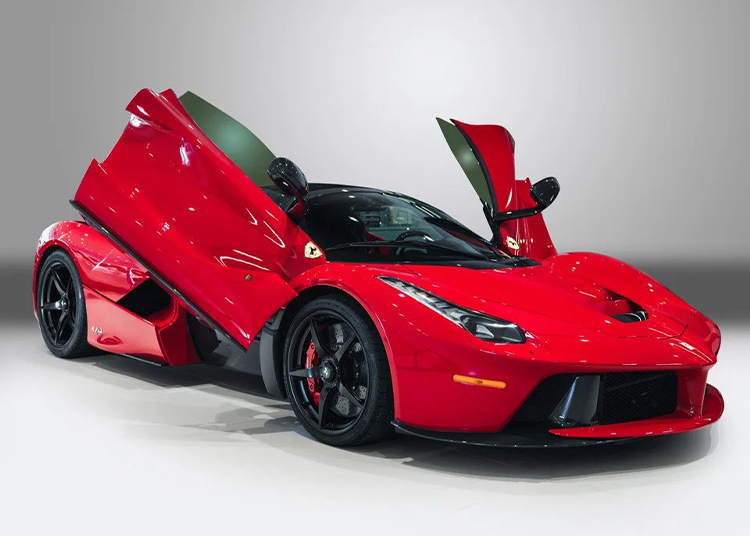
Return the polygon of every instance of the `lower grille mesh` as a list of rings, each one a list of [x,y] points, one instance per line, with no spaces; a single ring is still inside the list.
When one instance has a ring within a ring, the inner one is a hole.
[[[596,416],[596,425],[613,424],[652,418],[673,413],[677,405],[677,374],[672,371],[658,372],[629,372],[600,374],[600,385]],[[537,386],[512,419],[511,423],[543,423],[550,427],[556,426],[547,419],[572,386],[578,374],[560,374],[546,378]]]
[[[646,419],[669,414],[675,411],[677,399],[677,378],[675,372],[632,372],[602,374],[598,419],[600,424],[612,424]]]

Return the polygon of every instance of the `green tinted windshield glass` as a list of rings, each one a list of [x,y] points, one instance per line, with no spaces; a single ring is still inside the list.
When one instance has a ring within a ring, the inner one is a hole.
[[[187,92],[179,98],[182,105],[204,134],[258,186],[270,186],[272,183],[266,171],[275,156],[260,139],[240,123],[208,102],[191,92]]]

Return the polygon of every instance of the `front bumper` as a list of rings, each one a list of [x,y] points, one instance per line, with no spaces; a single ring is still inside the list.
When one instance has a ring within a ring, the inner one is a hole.
[[[675,412],[676,416],[692,422],[695,416],[703,413],[707,374],[716,361],[715,350],[698,339],[691,328],[681,337],[667,339],[594,337],[588,340],[572,337],[550,337],[545,340],[531,338],[524,344],[491,345],[477,340],[467,333],[455,333],[430,326],[411,325],[403,321],[388,327],[395,396],[396,420],[413,428],[457,432],[496,433],[506,428],[533,391],[547,378],[561,374],[580,375],[671,371],[677,375],[677,407],[659,415]],[[457,376],[504,383],[505,387],[497,389],[455,381]],[[686,423],[679,425],[691,429],[696,426]],[[411,318],[410,311],[404,311],[404,318]],[[637,420],[633,417],[618,422]],[[582,422],[578,427],[589,426]]]
[[[433,440],[459,444],[503,448],[561,448],[598,445],[628,442],[640,438],[674,434],[697,430],[715,422],[721,417],[724,407],[723,398],[718,390],[711,385],[707,385],[702,414],[691,416],[685,416],[678,413],[656,418],[609,425],[547,429],[537,426],[510,425],[499,432],[464,432],[431,430],[412,426],[397,421],[393,422],[394,427],[399,433]]]
[[[425,430],[458,433],[497,434],[507,429],[535,389],[549,377],[557,375],[597,375],[604,374],[673,372],[677,377],[677,405],[659,415],[675,414],[692,422],[695,416],[703,413],[707,374],[716,361],[720,335],[715,325],[697,312],[691,312],[684,332],[676,337],[650,336],[614,337],[592,332],[584,337],[575,334],[538,336],[529,328],[525,344],[504,344],[480,340],[462,328],[426,309],[424,305],[406,296],[402,297],[372,286],[361,299],[375,319],[388,354],[394,393],[395,420],[409,430]],[[527,327],[543,321],[529,312],[519,310],[512,320]],[[630,418],[602,420],[596,423],[601,426],[651,418],[654,414]],[[579,419],[579,424],[566,423],[567,428],[590,426]],[[696,425],[684,424],[689,430]],[[473,384],[465,379],[479,380]]]
[[[686,415],[679,412],[660,417],[638,421],[633,421],[616,424],[582,427],[550,429],[549,433],[561,438],[582,439],[615,439],[645,437],[674,434],[700,429],[717,421],[722,415],[724,408],[723,397],[715,387],[707,384],[702,413],[691,415]]]

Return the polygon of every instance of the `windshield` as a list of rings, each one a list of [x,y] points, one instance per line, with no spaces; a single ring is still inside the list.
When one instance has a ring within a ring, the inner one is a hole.
[[[308,199],[309,211],[300,223],[301,228],[325,251],[328,260],[355,262],[424,263],[465,260],[499,262],[515,260],[440,210],[412,198],[398,194],[373,190],[341,187],[331,188],[327,191],[320,186],[311,189],[320,191]]]

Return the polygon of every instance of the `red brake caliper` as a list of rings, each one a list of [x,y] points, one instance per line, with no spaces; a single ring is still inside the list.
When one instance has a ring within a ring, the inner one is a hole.
[[[320,396],[320,389],[321,387],[319,379],[307,378],[308,389],[313,396],[314,403],[319,406]],[[306,368],[319,365],[320,361],[319,357],[316,353],[314,343],[311,341],[306,353]]]

